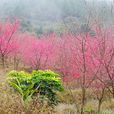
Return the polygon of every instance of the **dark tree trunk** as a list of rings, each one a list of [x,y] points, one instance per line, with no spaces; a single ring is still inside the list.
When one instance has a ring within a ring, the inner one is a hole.
[[[2,65],[2,67],[5,68],[5,56],[3,54],[1,57]]]
[[[100,114],[101,106],[102,102],[101,98],[99,101],[98,108],[98,114]]]
[[[82,91],[82,101],[81,110],[81,114],[84,114],[84,109],[86,96],[85,97],[86,93],[86,90],[83,86]]]
[[[114,85],[112,88],[112,96],[114,99]]]
[[[105,89],[104,87],[101,93],[101,97],[99,99],[98,110],[98,114],[100,114],[101,106],[103,101],[105,90]]]

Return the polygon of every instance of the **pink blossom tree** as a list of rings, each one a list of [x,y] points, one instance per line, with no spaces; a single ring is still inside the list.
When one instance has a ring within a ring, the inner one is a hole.
[[[53,44],[54,38],[56,36],[52,35],[48,35],[50,36],[43,36],[43,38],[39,39],[36,37],[35,36],[27,38],[26,40],[26,44],[23,45],[25,46],[23,58],[25,63],[30,66],[34,69],[38,70],[39,69],[48,69],[50,68],[52,64],[51,64],[54,59],[53,56],[54,58],[54,42]]]
[[[1,23],[0,26],[0,55],[2,63],[2,66],[5,67],[5,60],[11,52],[15,51],[15,50],[17,46],[16,41],[15,43],[16,33],[19,26],[19,22],[17,21],[13,22],[15,23],[11,23],[8,21],[5,23]]]
[[[84,35],[80,35],[76,36],[71,34],[66,34],[68,35],[63,35],[60,39],[58,47],[59,51],[58,55],[59,55],[58,59],[58,63],[56,67],[57,67],[58,71],[62,73],[63,75],[63,79],[66,81],[79,80],[80,86],[82,90],[82,99],[81,114],[83,114],[85,104],[86,96],[86,89],[90,87],[93,82],[96,78],[100,65],[99,59],[98,61],[96,57],[97,56],[95,56],[98,50],[98,43],[97,39],[94,38],[88,34]]]

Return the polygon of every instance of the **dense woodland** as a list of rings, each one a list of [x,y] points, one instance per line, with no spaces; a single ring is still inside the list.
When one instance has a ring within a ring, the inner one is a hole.
[[[0,114],[114,114],[114,20],[114,0],[99,0],[95,1],[91,0],[41,0],[43,1],[35,0],[5,0],[1,1],[0,8],[0,76],[1,80],[0,89]]]

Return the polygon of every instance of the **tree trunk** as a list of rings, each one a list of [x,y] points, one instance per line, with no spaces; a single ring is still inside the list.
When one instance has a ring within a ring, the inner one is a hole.
[[[81,114],[84,114],[84,109],[86,96],[84,95],[86,95],[86,91],[85,87],[82,87],[82,101],[81,110]]]
[[[2,67],[5,68],[5,58],[3,54],[1,57],[2,63]]]
[[[98,110],[98,114],[100,114],[101,106],[103,101],[105,89],[104,87],[101,93],[101,97],[99,99]]]
[[[98,106],[98,114],[100,114],[101,104],[102,104],[102,100],[100,98]]]
[[[114,85],[112,88],[112,96],[114,99]]]
[[[14,60],[14,70],[18,70],[19,62],[19,61],[15,55]]]

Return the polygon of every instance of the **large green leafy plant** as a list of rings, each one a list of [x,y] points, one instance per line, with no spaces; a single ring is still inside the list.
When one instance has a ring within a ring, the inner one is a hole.
[[[58,103],[58,99],[56,93],[58,91],[62,91],[63,89],[63,88],[60,78],[58,74],[48,70],[49,71],[44,71],[38,70],[40,71],[33,71],[32,76],[32,82],[34,82],[34,88],[37,88],[38,91],[41,96],[41,98],[47,100],[48,102],[48,104],[52,105],[56,105]]]
[[[8,82],[10,85],[12,87],[21,95],[24,102],[31,100],[32,100],[33,97],[37,97],[38,93],[39,94],[42,101],[48,101],[46,102],[50,105],[56,105],[59,101],[57,97],[57,92],[60,91],[60,92],[63,91],[63,86],[61,82],[61,80],[58,74],[54,72],[49,70],[45,70],[45,71],[40,70],[38,71],[34,71],[30,74],[23,71],[17,72],[19,71],[11,71],[8,75]]]

